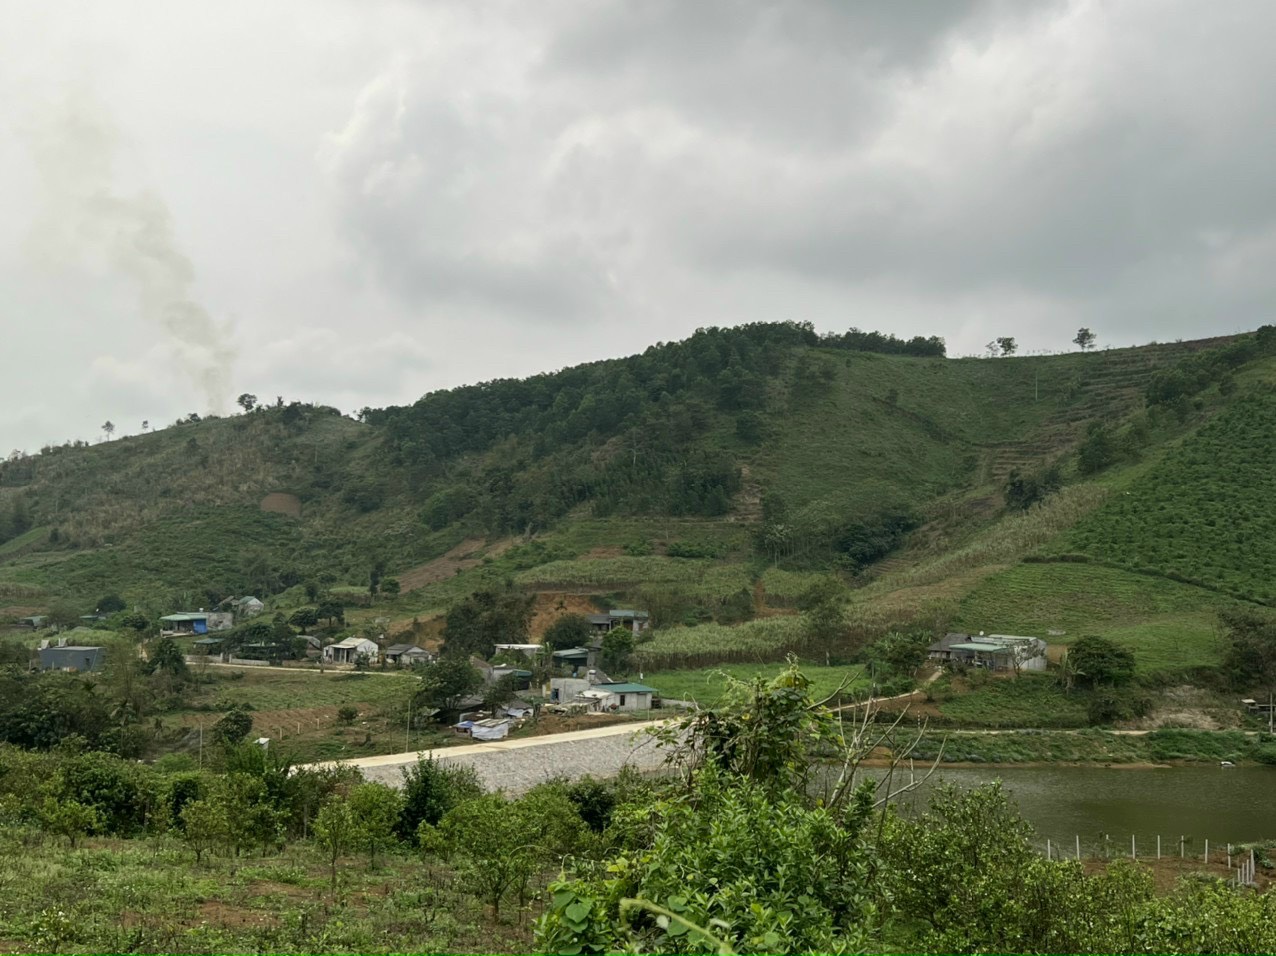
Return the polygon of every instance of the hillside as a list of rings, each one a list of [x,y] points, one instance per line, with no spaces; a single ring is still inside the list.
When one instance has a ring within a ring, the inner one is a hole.
[[[109,591],[155,615],[251,591],[286,609],[323,590],[365,590],[372,572],[402,579],[403,594],[378,600],[377,615],[420,627],[474,590],[512,585],[541,594],[535,628],[548,626],[556,608],[621,600],[651,606],[662,628],[640,652],[648,667],[699,666],[720,661],[772,659],[803,643],[793,611],[804,590],[831,574],[847,588],[847,641],[867,640],[896,627],[980,629],[1112,633],[1161,667],[1192,667],[1214,660],[1203,638],[1219,605],[1272,601],[1272,425],[1276,423],[1271,334],[1067,355],[949,360],[939,339],[900,340],[870,332],[820,337],[807,325],[779,324],[703,330],[684,342],[658,345],[637,356],[427,395],[412,406],[364,411],[357,422],[324,407],[281,404],[226,418],[188,421],[142,436],[15,457],[0,465],[0,616],[63,604],[87,609]],[[1045,482],[1044,500],[1025,511],[1007,505],[1003,492],[1010,476]]]

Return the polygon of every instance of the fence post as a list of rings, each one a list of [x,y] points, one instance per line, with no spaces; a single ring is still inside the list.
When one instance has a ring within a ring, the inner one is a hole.
[[[1180,841],[1180,855],[1181,859],[1185,857],[1185,837],[1181,834]]]
[[[1231,846],[1229,842],[1226,846],[1227,861],[1227,865],[1230,871],[1232,867],[1232,859]]]
[[[1137,859],[1136,846],[1136,839],[1134,834],[1132,834],[1131,839],[1131,859]]]
[[[1076,837],[1076,860],[1080,862],[1081,856],[1079,834]]]
[[[1159,860],[1161,857],[1161,838],[1158,833],[1156,840],[1156,858]]]
[[[1209,842],[1208,838],[1205,839],[1204,856],[1204,861],[1207,866],[1209,862]]]
[[[1047,848],[1046,846],[1047,854],[1047,860],[1049,861],[1051,858],[1051,842],[1049,838],[1047,840]]]

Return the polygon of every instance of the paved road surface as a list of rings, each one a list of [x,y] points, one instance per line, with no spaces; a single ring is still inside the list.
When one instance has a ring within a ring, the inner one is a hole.
[[[551,735],[472,744],[435,750],[384,755],[353,759],[342,763],[358,768],[368,780],[399,786],[402,781],[402,769],[415,763],[419,757],[432,757],[444,764],[472,766],[485,787],[516,794],[554,777],[580,778],[588,774],[601,778],[613,776],[627,763],[642,771],[656,769],[662,764],[664,754],[644,730],[659,725],[661,720],[607,726]]]

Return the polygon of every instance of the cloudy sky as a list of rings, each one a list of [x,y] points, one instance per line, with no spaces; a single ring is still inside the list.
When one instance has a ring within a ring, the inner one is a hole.
[[[1237,331],[1271,321],[1276,288],[1276,121],[1275,3],[1249,2],[794,2],[688,0],[455,2],[336,0],[98,3],[4,0],[0,47],[0,165],[5,201],[0,223],[0,451],[99,435],[107,417],[125,434],[193,411],[226,410],[241,391],[355,408],[411,401],[428,390],[634,352],[705,325],[781,319],[944,336],[953,355],[976,353],[994,335],[1016,335],[1024,350],[1064,349],[1082,324],[1111,346]]]

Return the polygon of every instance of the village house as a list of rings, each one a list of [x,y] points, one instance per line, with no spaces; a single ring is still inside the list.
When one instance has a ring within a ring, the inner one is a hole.
[[[324,663],[343,664],[353,664],[358,663],[360,656],[369,662],[376,660],[380,652],[378,645],[374,641],[364,638],[350,637],[325,647],[322,652]]]
[[[38,652],[41,670],[51,670],[85,672],[93,672],[101,667],[105,659],[105,649],[99,646],[64,645],[60,646],[41,647]]]
[[[166,635],[193,634],[206,634],[212,631],[227,630],[233,626],[233,615],[229,612],[206,612],[201,610],[196,612],[179,612],[161,617],[161,634]]]
[[[384,651],[382,657],[387,664],[404,667],[409,667],[418,663],[427,663],[433,659],[434,655],[424,649],[414,645],[405,643],[388,646]]]
[[[40,629],[46,626],[48,620],[47,616],[41,615],[30,616],[19,618],[17,622],[19,626],[35,629]]]
[[[628,628],[636,635],[649,626],[649,616],[648,612],[629,609],[611,609],[605,614],[592,614],[586,616],[592,632],[596,634],[604,634],[617,627],[623,626]]]
[[[1047,644],[1039,638],[1013,635],[972,635],[961,633],[950,633],[928,648],[928,659],[951,665],[984,668],[997,672],[1044,671],[1047,665]]]
[[[601,681],[577,678],[550,678],[548,690],[550,702],[566,705],[584,705],[588,710],[596,712],[648,710],[653,708],[658,691],[645,685],[627,682]]]

